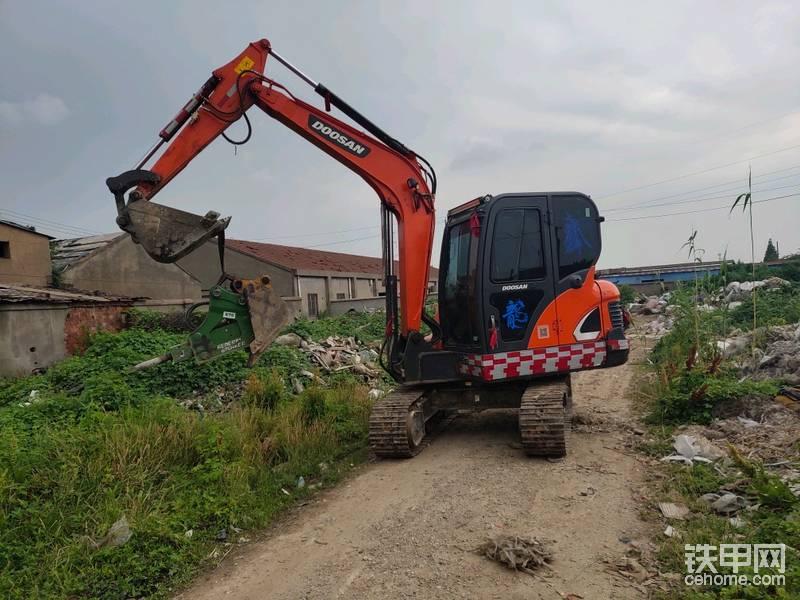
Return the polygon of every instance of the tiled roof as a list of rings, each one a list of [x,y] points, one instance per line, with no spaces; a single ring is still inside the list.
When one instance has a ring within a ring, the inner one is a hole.
[[[226,240],[226,247],[287,269],[302,271],[321,271],[347,273],[358,273],[383,275],[383,267],[381,258],[295,247],[241,240]],[[431,278],[438,278],[438,269],[431,267]]]
[[[52,259],[53,267],[59,272],[99,249],[103,248],[120,236],[125,235],[122,231],[116,233],[104,234],[79,238],[58,240],[53,243],[53,250]]]
[[[133,298],[123,296],[90,294],[72,290],[68,291],[60,289],[16,284],[8,284],[0,283],[0,304],[24,302],[29,303],[67,304],[80,303],[99,303],[130,302]]]

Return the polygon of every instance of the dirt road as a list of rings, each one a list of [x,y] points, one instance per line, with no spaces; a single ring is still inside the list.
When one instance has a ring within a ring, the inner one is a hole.
[[[624,442],[632,435],[614,421],[624,420],[629,411],[628,391],[634,367],[630,364],[614,369],[573,374],[575,411],[586,418],[613,423],[599,432],[583,425],[571,434],[568,458],[558,462],[525,458],[519,449],[516,416],[494,413],[456,419],[422,454],[411,460],[377,462],[367,466],[335,490],[331,490],[279,522],[264,539],[238,551],[180,595],[181,599],[217,599],[444,598],[562,599],[573,593],[585,599],[644,598],[643,589],[608,571],[604,558],[620,559],[628,547],[624,542],[641,537],[646,526],[637,518],[636,490],[643,485],[643,469]],[[497,533],[531,535],[550,541],[554,556],[551,570],[533,576],[511,571],[473,552],[478,545]],[[633,363],[643,352],[634,347]]]

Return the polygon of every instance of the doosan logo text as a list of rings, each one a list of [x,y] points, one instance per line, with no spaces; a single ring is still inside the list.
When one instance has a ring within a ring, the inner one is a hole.
[[[350,138],[349,136],[328,124],[312,116],[309,116],[308,125],[312,130],[334,142],[352,154],[362,158],[367,156],[370,152],[370,148],[358,143]]]
[[[524,290],[528,288],[528,284],[527,283],[523,283],[521,284],[514,284],[506,285],[502,286],[501,291]]]

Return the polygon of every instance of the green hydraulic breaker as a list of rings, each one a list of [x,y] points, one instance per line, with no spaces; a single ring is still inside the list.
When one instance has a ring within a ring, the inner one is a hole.
[[[194,358],[196,362],[202,363],[232,351],[246,349],[249,353],[249,366],[253,365],[259,356],[289,320],[289,311],[282,299],[273,292],[267,277],[254,280],[234,280],[230,290],[218,285],[209,290],[208,314],[199,327],[189,334],[186,342],[172,348],[165,354],[137,364],[131,370],[136,371],[170,361],[180,361]],[[195,305],[189,309],[190,313],[200,305]]]

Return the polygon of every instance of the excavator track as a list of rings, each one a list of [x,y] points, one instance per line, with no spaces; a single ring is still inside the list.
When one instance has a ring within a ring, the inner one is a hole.
[[[541,383],[535,382],[528,386],[521,398],[519,414],[519,424],[523,449],[528,456],[549,457],[562,457],[566,455],[566,431],[569,425],[568,411],[570,403],[570,380],[566,377]]]
[[[370,415],[369,430],[369,440],[371,448],[378,457],[389,458],[409,458],[415,456],[429,443],[434,431],[433,422],[435,418],[428,421],[431,426],[426,427],[422,404],[425,390],[419,389],[399,389],[390,393],[376,403]]]

